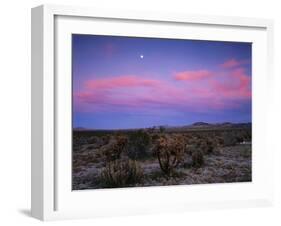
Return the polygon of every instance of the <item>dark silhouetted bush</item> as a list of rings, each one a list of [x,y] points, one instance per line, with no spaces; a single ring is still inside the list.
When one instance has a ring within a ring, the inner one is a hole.
[[[218,144],[215,138],[213,137],[214,138],[209,138],[206,140],[207,148],[207,154],[213,153],[214,149],[218,146]]]
[[[195,167],[201,167],[204,163],[204,158],[203,151],[199,149],[195,150],[197,151],[193,151],[192,156],[192,166]]]
[[[151,156],[153,154],[148,151],[150,151],[151,139],[150,134],[145,131],[141,130],[137,130],[139,131],[134,132],[129,135],[129,139],[128,156],[132,159],[143,159]]]
[[[165,127],[164,126],[160,126],[159,129],[160,133],[164,133],[165,131]]]
[[[223,136],[223,142],[224,146],[233,146],[237,144],[237,140],[235,135],[232,133],[226,132],[228,133],[224,133]]]

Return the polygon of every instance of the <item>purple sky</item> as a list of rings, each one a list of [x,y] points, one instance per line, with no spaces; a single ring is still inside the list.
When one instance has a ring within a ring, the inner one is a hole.
[[[82,127],[96,129],[108,129],[141,128],[162,125],[178,126],[191,124],[197,121],[213,122],[251,122],[251,43],[224,42],[146,38],[86,35],[73,34],[72,38],[73,90],[73,127]]]

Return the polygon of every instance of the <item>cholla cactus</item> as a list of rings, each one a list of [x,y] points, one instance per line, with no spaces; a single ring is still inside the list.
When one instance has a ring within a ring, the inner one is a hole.
[[[127,145],[128,141],[127,137],[125,136],[118,135],[112,139],[111,140],[108,145],[103,146],[103,152],[105,156],[107,161],[112,161],[120,158],[121,154],[125,149]]]
[[[109,162],[101,173],[101,181],[105,187],[118,187],[133,186],[138,183],[140,183],[143,177],[143,171],[141,167],[139,165],[137,161],[129,160],[130,159],[123,160],[119,159],[114,161]]]
[[[159,163],[161,170],[169,177],[170,177],[173,171],[179,164],[183,159],[184,153],[184,143],[181,137],[175,136],[170,138],[166,136],[163,136],[159,138],[155,149]]]

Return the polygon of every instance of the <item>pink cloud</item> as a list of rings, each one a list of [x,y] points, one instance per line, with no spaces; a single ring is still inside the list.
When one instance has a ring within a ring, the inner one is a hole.
[[[247,75],[243,68],[239,67],[225,71],[215,72],[204,70],[179,72],[171,77],[174,79],[153,79],[146,77],[134,75],[122,75],[114,77],[101,78],[89,80],[84,83],[84,87],[78,92],[74,93],[74,108],[80,111],[101,112],[111,110],[111,111],[142,112],[150,112],[155,111],[159,113],[164,109],[169,110],[177,109],[182,112],[187,111],[203,111],[207,109],[233,109],[240,106],[241,101],[249,101],[251,98],[251,77]],[[190,81],[188,84],[184,81]]]
[[[134,108],[169,105],[173,105],[176,101],[181,101],[184,93],[175,87],[166,82],[162,80],[156,80],[134,76],[120,76],[118,77],[106,78],[102,79],[90,80],[85,83],[85,89],[88,91],[78,92],[74,94],[74,102],[78,102],[90,105],[100,104],[105,105],[118,106],[124,108]]]
[[[101,100],[105,100],[106,99],[106,95],[101,92],[77,92],[79,93],[74,93],[74,101],[78,101],[82,100],[83,102],[90,103],[100,103]]]
[[[104,79],[88,80],[85,84],[86,88],[93,89],[112,89],[117,88],[134,87],[143,86],[141,87],[157,86],[159,83],[159,81],[150,79],[144,79],[140,77],[132,75],[125,75],[117,77],[102,78]]]
[[[207,78],[209,78],[213,73],[207,70],[198,70],[196,71],[187,71],[179,72],[174,75],[174,78],[177,80],[189,80],[187,81],[199,80]]]
[[[230,69],[242,66],[243,65],[248,63],[250,61],[246,60],[237,60],[233,58],[231,59],[230,59],[221,64],[220,66],[225,69]]]
[[[219,80],[215,80],[211,81],[211,84],[216,91],[217,91],[219,95],[222,95],[222,97],[230,99],[250,99],[251,97],[251,81],[250,77],[246,74],[244,69],[242,68],[237,68],[229,73],[226,79],[226,80],[221,81]]]
[[[235,59],[231,59],[226,61],[222,64],[221,63],[221,67],[226,68],[232,68],[237,66],[241,64]]]

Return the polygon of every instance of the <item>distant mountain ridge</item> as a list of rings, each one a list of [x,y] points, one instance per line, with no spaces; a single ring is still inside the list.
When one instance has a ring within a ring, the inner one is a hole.
[[[76,127],[74,128],[73,129],[73,130],[80,131],[89,130],[89,129],[82,127]],[[92,128],[91,130],[93,130]]]
[[[128,130],[126,131],[132,130],[145,129],[149,129],[153,128],[157,130],[158,130],[161,128],[163,128],[167,130],[178,130],[201,129],[205,129],[218,128],[216,129],[225,128],[251,128],[252,124],[251,122],[241,123],[233,123],[229,122],[215,123],[199,122],[195,122],[189,125],[179,126],[175,126],[163,125],[155,126],[148,128],[141,128],[121,129],[91,129],[83,127],[77,127],[72,129],[75,131],[84,131],[99,130],[103,131],[110,130]]]
[[[251,122],[243,123],[233,123],[229,122],[215,123],[198,122],[196,122],[190,125],[186,126],[183,127],[211,127],[212,127],[216,126],[214,127],[251,127],[252,125],[252,123]]]
[[[203,122],[196,122],[191,125],[193,126],[206,126],[211,124],[204,122]]]

